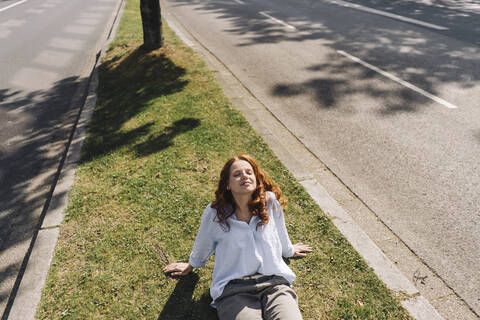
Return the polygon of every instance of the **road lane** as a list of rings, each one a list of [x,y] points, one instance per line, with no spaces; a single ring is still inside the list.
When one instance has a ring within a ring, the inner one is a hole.
[[[409,23],[416,24],[424,27],[431,28],[435,30],[445,31],[450,29],[445,27],[415,19],[410,18],[396,14],[391,13],[384,11],[375,9],[361,5],[349,2],[338,0],[329,0],[329,3],[335,4],[341,6],[367,12],[373,14],[385,16],[394,19]]]
[[[16,6],[26,2],[29,0],[25,0],[9,1],[8,0],[1,3],[0,4],[0,12],[5,11]]]
[[[417,19],[427,23],[437,24],[448,29],[447,31],[442,33],[456,39],[465,41],[480,45],[480,39],[478,35],[480,32],[480,20],[478,17],[480,13],[480,3],[476,0],[413,0],[397,1],[393,2],[388,0],[347,0],[350,3],[362,5],[368,8],[374,8],[389,13],[394,13],[409,18]]]
[[[192,34],[220,59],[275,115],[349,187],[424,261],[444,279],[478,314],[480,310],[480,275],[475,271],[480,260],[479,211],[480,177],[478,173],[478,156],[480,152],[480,109],[477,104],[480,99],[480,51],[475,43],[467,41],[475,30],[466,36],[456,37],[454,33],[446,33],[318,1],[245,1],[245,6],[232,1],[171,1],[169,11],[173,12]],[[458,109],[443,108],[436,102],[388,79],[339,54],[338,50],[346,52],[455,105]],[[296,28],[296,32],[287,31],[285,26],[273,24],[259,12],[264,12]],[[449,32],[457,30],[451,18],[448,22]]]
[[[0,209],[0,313],[6,316],[11,305],[11,293],[16,291],[14,285],[45,206],[58,167],[84,95],[80,86],[86,84],[88,72],[87,67],[98,52],[98,40],[105,30],[107,22],[117,4],[116,0],[41,0],[25,2],[0,12]],[[9,1],[0,7],[5,8],[14,2]]]
[[[293,31],[297,29],[291,25],[288,24],[274,17],[273,17],[265,12],[262,11],[258,13],[266,17],[276,23],[282,25],[288,29]]]
[[[384,76],[389,79],[398,83],[405,87],[410,89],[436,102],[441,105],[450,109],[457,109],[458,107],[452,104],[417,87],[397,77],[390,73],[380,69],[368,63],[341,50],[337,50],[338,53],[350,59],[351,60],[356,62]]]

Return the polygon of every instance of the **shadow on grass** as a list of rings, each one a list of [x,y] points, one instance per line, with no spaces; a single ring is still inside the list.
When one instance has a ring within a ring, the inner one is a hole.
[[[145,142],[139,144],[135,147],[136,151],[139,156],[145,156],[162,150],[172,145],[173,145],[172,140],[175,136],[179,134],[193,129],[200,125],[200,120],[193,118],[183,118],[183,119],[176,121],[171,125],[164,129],[163,133],[159,135],[152,134]]]
[[[189,81],[181,79],[185,73],[185,69],[177,66],[163,53],[162,49],[148,52],[141,48],[137,48],[124,59],[114,58],[104,63],[101,68],[97,105],[94,116],[89,127],[89,133],[83,153],[81,162],[87,162],[122,147],[133,143],[150,133],[154,123],[150,122],[129,131],[122,130],[124,124],[150,106],[154,100],[181,91]],[[177,134],[183,131],[188,130],[198,125],[198,120],[192,119],[184,119],[170,127],[159,137],[160,141],[154,137],[150,138],[147,142],[141,144],[137,151],[141,154],[153,153],[171,145],[170,140]]]
[[[187,319],[206,319],[213,320],[218,319],[215,310],[209,306],[210,300],[208,294],[203,295],[199,302],[193,301],[192,297],[195,287],[200,277],[195,273],[191,273],[188,275],[180,278],[174,290],[158,318],[158,320],[172,320],[176,319],[180,320]]]

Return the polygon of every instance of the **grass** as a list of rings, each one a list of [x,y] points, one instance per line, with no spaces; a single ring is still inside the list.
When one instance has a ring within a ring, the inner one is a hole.
[[[292,241],[308,243],[316,250],[306,258],[287,261],[297,276],[295,287],[304,319],[409,319],[397,298],[385,287],[263,141],[251,128],[241,114],[233,108],[200,58],[176,37],[168,27],[164,26],[165,46],[161,49],[147,53],[140,48],[142,35],[138,0],[128,0],[117,35],[106,56],[101,71],[96,110],[90,126],[60,236],[36,318],[41,319],[216,319],[215,311],[210,308],[209,286],[213,264],[213,259],[203,268],[182,279],[171,279],[162,273],[163,266],[170,261],[187,261],[204,207],[212,200],[221,166],[231,156],[244,151],[253,155],[279,184],[289,201],[286,219]]]

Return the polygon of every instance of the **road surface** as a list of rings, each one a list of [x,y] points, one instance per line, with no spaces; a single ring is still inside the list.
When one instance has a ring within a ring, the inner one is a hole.
[[[98,43],[117,4],[117,0],[2,0],[0,4],[0,189],[0,314],[3,320],[7,318],[21,278],[19,271],[24,263],[40,218],[48,205],[47,201],[74,122],[84,98],[86,80],[99,49]]]
[[[376,0],[347,2],[338,0],[167,0],[163,11],[171,12],[197,40],[221,60],[248,89],[361,199],[364,203],[431,268],[480,316],[480,305],[480,164],[480,7],[476,1],[388,1]]]

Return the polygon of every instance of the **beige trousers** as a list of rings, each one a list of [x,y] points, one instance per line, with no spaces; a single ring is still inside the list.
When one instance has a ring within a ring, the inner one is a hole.
[[[217,309],[219,320],[301,320],[302,318],[298,307],[296,294],[283,277],[277,276],[266,276],[257,274],[257,275],[250,276],[230,281],[225,288],[221,296],[215,301]]]

